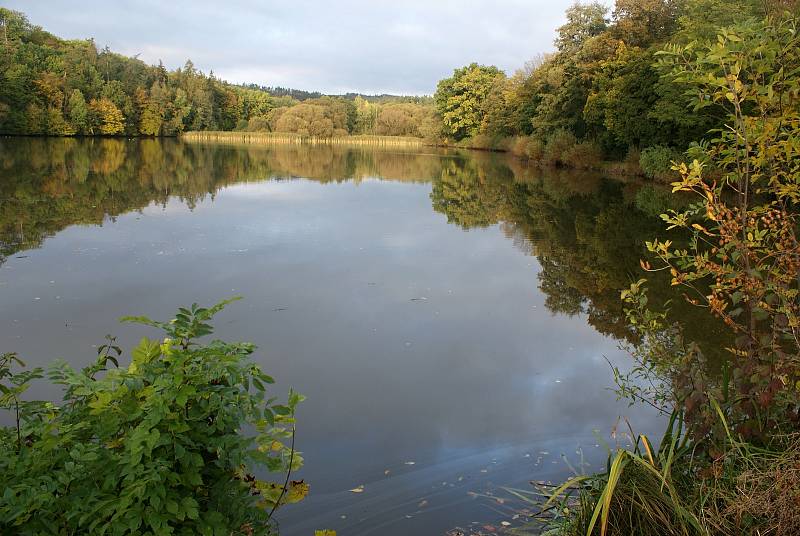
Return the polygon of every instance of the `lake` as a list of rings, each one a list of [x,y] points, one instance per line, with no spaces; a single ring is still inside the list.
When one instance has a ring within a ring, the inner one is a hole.
[[[335,148],[327,146],[235,146],[190,144],[175,140],[0,138],[0,351],[16,351],[30,365],[43,365],[62,357],[79,368],[93,361],[106,333],[114,334],[125,349],[154,330],[117,323],[124,314],[144,314],[159,319],[170,318],[178,306],[243,295],[216,318],[216,337],[257,343],[257,359],[277,381],[277,393],[283,396],[290,386],[309,397],[299,409],[297,443],[307,462],[298,475],[312,485],[309,499],[278,512],[283,535],[310,535],[314,529],[335,529],[342,535],[407,535],[489,531],[503,521],[521,524],[507,488],[532,489],[529,480],[557,481],[583,465],[600,469],[619,416],[627,417],[638,434],[659,432],[663,421],[651,410],[616,400],[610,363],[625,369],[632,363],[623,348],[628,333],[618,291],[642,276],[643,242],[661,232],[662,222],[636,208],[638,183],[613,181],[596,174],[537,169],[500,154],[450,152],[428,149],[400,151]],[[59,394],[40,385],[33,395],[57,399]],[[699,322],[689,322],[688,330],[708,330]]]

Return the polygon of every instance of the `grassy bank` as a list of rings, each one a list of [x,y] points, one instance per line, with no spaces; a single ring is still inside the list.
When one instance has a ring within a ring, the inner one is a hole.
[[[181,134],[181,139],[192,142],[208,142],[229,144],[278,145],[313,145],[397,149],[415,149],[423,146],[509,153],[529,164],[547,168],[560,168],[593,171],[599,171],[607,175],[619,177],[652,177],[642,169],[639,152],[633,152],[623,161],[608,161],[603,159],[602,153],[589,142],[575,142],[567,136],[543,141],[530,137],[495,138],[479,136],[454,143],[447,140],[433,141],[425,138],[393,136],[357,135],[326,137],[312,137],[291,133],[223,131],[191,131]],[[653,177],[664,182],[669,182],[666,174]]]
[[[181,134],[181,139],[188,141],[195,141],[238,144],[242,143],[272,145],[325,145],[387,148],[397,148],[420,147],[426,144],[422,138],[392,136],[357,135],[353,136],[317,137],[302,136],[298,134],[290,133],[257,132],[219,131],[191,131]]]

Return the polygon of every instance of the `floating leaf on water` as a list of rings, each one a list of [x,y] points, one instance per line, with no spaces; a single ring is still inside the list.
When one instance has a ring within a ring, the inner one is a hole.
[[[356,493],[363,493],[364,491],[364,486],[363,484],[355,488],[348,490],[349,492]]]

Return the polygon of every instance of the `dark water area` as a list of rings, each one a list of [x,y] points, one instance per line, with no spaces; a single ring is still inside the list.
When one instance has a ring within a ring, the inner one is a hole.
[[[256,358],[277,381],[277,395],[292,387],[309,397],[299,409],[297,443],[307,463],[298,475],[312,485],[308,500],[279,511],[281,533],[291,536],[328,528],[345,535],[443,534],[451,528],[516,523],[506,487],[530,489],[529,480],[559,480],[583,463],[588,471],[603,464],[614,423],[624,415],[639,433],[658,433],[663,421],[651,410],[616,400],[609,362],[626,370],[632,364],[622,346],[628,335],[618,291],[642,276],[643,242],[661,233],[662,224],[636,207],[637,184],[612,181],[597,175],[538,170],[501,155],[448,153],[431,150],[400,152],[304,146],[268,147],[188,144],[175,140],[0,139],[0,351],[16,351],[30,366],[43,366],[60,357],[79,368],[92,362],[105,333],[114,334],[125,349],[154,330],[117,323],[124,314],[144,314],[159,319],[170,318],[178,306],[244,296],[216,318],[216,337],[257,343]],[[690,320],[686,329],[708,339],[714,329]],[[39,384],[31,395],[58,399],[58,391]],[[655,285],[654,299],[673,297]]]

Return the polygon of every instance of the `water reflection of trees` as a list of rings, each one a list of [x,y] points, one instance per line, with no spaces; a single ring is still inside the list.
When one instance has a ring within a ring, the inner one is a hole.
[[[425,154],[354,149],[326,146],[213,146],[181,143],[174,140],[70,139],[27,139],[0,139],[0,260],[21,250],[39,247],[45,238],[72,224],[100,224],[107,218],[177,198],[191,207],[228,184],[277,178],[303,177],[323,182],[378,178],[387,180],[432,182],[431,200],[434,209],[447,217],[448,221],[467,229],[500,224],[506,235],[522,250],[536,257],[540,263],[539,286],[546,296],[546,305],[554,314],[584,314],[598,331],[622,339],[630,337],[618,291],[640,277],[639,259],[645,256],[643,242],[661,233],[661,222],[637,210],[632,202],[636,186],[602,179],[599,175],[538,170],[498,154]],[[685,307],[680,299],[672,304],[685,317],[699,320],[686,323],[689,330],[699,330],[697,340],[708,340],[708,321],[701,322],[696,308]],[[652,288],[652,299],[663,301],[673,297],[666,283]]]
[[[537,258],[540,268],[538,275],[540,289],[546,296],[546,306],[554,313],[571,315],[585,314],[589,323],[600,332],[622,340],[632,340],[619,292],[643,276],[639,260],[647,257],[644,241],[663,235],[663,222],[638,210],[633,202],[639,185],[607,180],[596,174],[581,174],[524,167],[517,161],[497,155],[480,155],[473,157],[451,160],[434,182],[431,196],[434,209],[447,215],[449,222],[468,228],[498,224],[517,247]],[[698,308],[690,306],[670,287],[665,274],[649,274],[652,281],[651,298],[657,305],[670,300],[674,318],[682,318],[689,340],[705,341],[711,355],[724,346],[720,341],[723,331],[713,319],[709,320]],[[681,242],[681,236],[673,236],[676,242]]]
[[[39,247],[45,238],[72,224],[101,224],[105,218],[144,208],[152,203],[163,204],[175,196],[191,207],[201,199],[232,183],[277,178],[304,177],[321,181],[361,180],[374,177],[408,181],[426,181],[437,174],[441,165],[439,155],[410,155],[385,151],[342,150],[326,146],[296,146],[273,148],[189,145],[172,140],[76,139],[5,138],[0,141],[0,262],[21,250]]]

